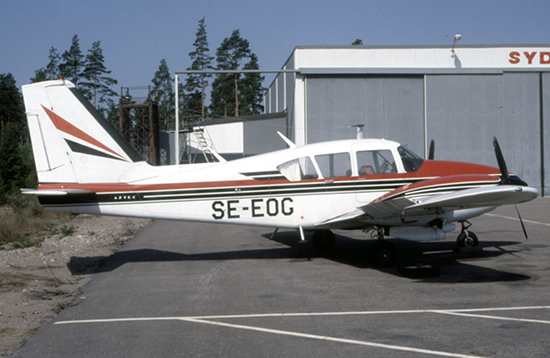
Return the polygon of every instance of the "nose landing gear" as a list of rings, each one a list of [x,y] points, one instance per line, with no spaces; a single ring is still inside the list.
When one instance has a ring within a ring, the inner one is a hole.
[[[472,224],[467,221],[462,221],[461,223],[462,227],[461,232],[458,236],[457,239],[457,246],[459,249],[462,248],[470,248],[477,247],[479,244],[478,238],[476,234],[470,231],[468,231],[468,229]]]

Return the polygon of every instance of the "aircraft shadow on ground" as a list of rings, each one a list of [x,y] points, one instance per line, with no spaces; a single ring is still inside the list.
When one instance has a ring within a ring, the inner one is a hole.
[[[278,232],[272,239],[270,233],[262,236],[286,246],[284,247],[189,254],[152,249],[144,249],[120,251],[109,256],[80,257],[72,256],[67,266],[73,275],[82,275],[95,273],[110,272],[127,263],[150,262],[194,261],[277,259],[285,259],[295,261],[307,261],[321,258],[362,269],[374,269],[392,275],[399,275],[397,268],[409,265],[434,265],[441,268],[441,273],[436,276],[416,278],[426,282],[441,283],[461,283],[504,282],[528,280],[529,276],[472,265],[471,261],[486,260],[507,254],[513,255],[517,251],[504,249],[505,247],[518,244],[518,242],[484,241],[480,243],[480,249],[463,252],[454,251],[456,244],[448,241],[431,243],[421,243],[395,239],[387,239],[400,250],[397,267],[381,268],[373,267],[370,261],[371,248],[377,241],[358,239],[336,234],[336,247],[329,251],[315,250],[309,242],[300,243],[298,233],[294,231]],[[460,261],[470,261],[466,263]]]

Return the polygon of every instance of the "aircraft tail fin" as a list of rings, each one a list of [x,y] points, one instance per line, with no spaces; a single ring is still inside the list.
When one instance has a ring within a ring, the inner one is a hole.
[[[76,88],[71,82],[64,80],[55,80],[36,83],[23,86],[22,89],[39,183],[83,183],[120,182],[123,175],[136,167],[143,160],[124,138],[116,131]]]

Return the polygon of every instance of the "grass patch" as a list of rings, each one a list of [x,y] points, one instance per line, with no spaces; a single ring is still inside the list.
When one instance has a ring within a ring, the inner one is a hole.
[[[27,196],[24,198],[12,198],[12,201],[8,200],[8,205],[0,207],[0,249],[16,249],[37,246],[41,244],[45,237],[56,232],[60,223],[69,219],[69,214],[61,213],[55,213],[44,210],[39,204],[36,198],[31,196]],[[74,227],[64,225],[61,229],[61,233],[68,235],[74,233]]]

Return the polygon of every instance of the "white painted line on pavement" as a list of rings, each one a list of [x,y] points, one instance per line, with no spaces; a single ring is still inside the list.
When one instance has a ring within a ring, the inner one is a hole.
[[[473,312],[487,312],[531,310],[550,309],[550,306],[522,306],[520,307],[513,307],[461,309],[411,310],[377,311],[326,312],[300,313],[279,313],[257,314],[225,315],[169,317],[133,318],[103,319],[79,320],[54,322],[55,325],[70,324],[101,323],[131,322],[150,321],[172,321],[176,320],[197,323],[275,334],[320,340],[395,350],[449,357],[478,358],[477,356],[467,355],[409,347],[384,344],[372,342],[349,339],[273,329],[246,325],[226,323],[217,320],[222,319],[249,318],[296,317],[327,316],[362,315],[410,314],[434,313],[477,318],[516,321],[535,323],[550,324],[550,321],[529,319],[514,318],[477,314]]]
[[[348,339],[326,336],[315,335],[296,332],[264,328],[237,324],[233,324],[215,321],[188,318],[182,320],[186,321],[233,328],[255,331],[274,334],[298,337],[303,338],[335,342],[349,344],[359,345],[372,347],[386,349],[418,353],[434,355],[445,357],[476,358],[482,358],[478,356],[467,355],[438,351],[422,349],[410,347],[383,344],[372,342]]]
[[[502,215],[492,214],[487,213],[483,215],[485,215],[494,217],[503,218],[516,221],[520,221],[519,218],[511,217]],[[537,221],[523,219],[524,224],[525,223],[529,223],[547,226],[550,227],[550,224],[548,223],[541,222]]]

